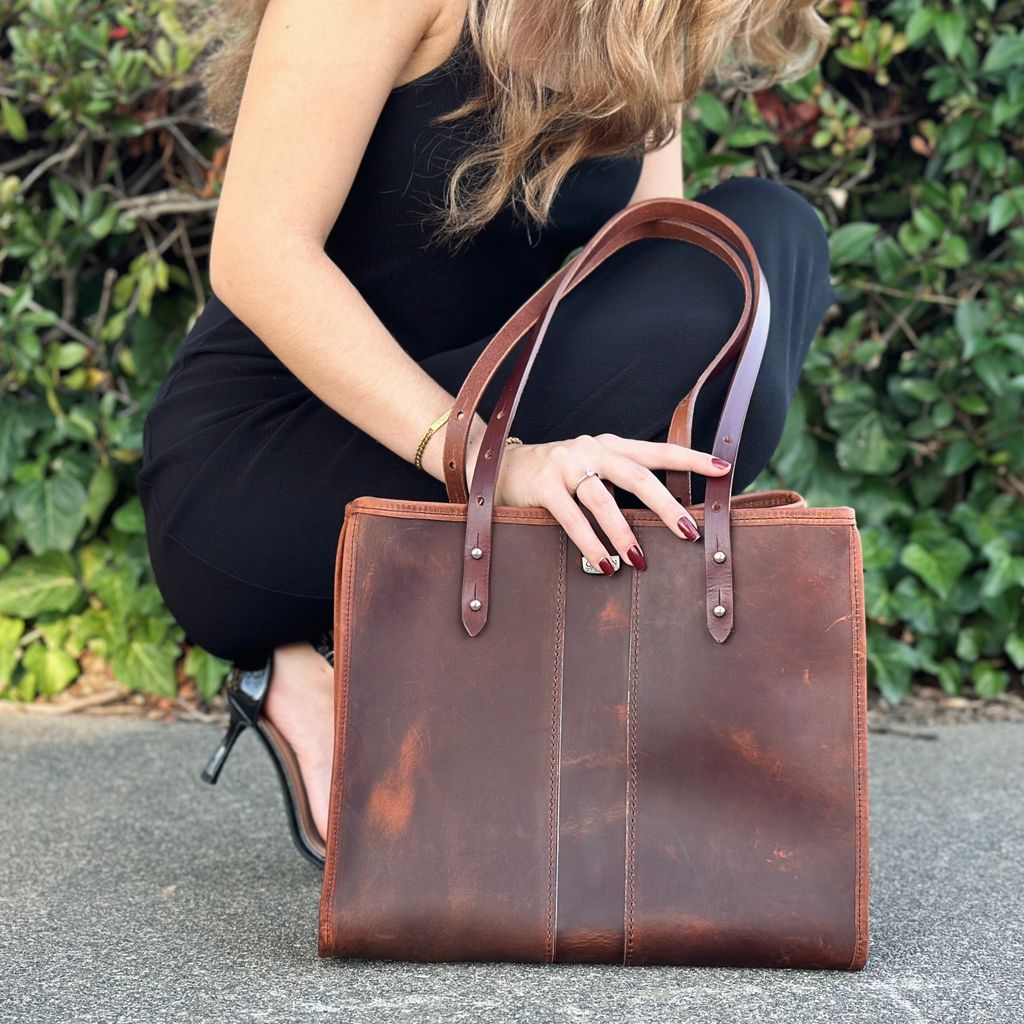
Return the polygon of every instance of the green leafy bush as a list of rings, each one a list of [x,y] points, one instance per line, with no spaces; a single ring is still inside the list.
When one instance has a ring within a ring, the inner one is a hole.
[[[819,70],[792,84],[754,94],[711,88],[690,107],[683,138],[688,196],[733,173],[777,177],[811,198],[829,230],[835,279],[843,305],[814,344],[777,456],[755,487],[793,486],[813,504],[851,504],[862,526],[868,600],[870,678],[893,701],[918,679],[993,696],[1018,679],[1024,663],[1024,433],[1021,414],[1024,389],[1024,179],[1020,157],[1024,122],[1024,41],[1021,2],[900,0],[886,5],[839,0],[819,6],[834,28],[832,49]],[[205,259],[227,141],[203,124],[193,68],[204,43],[183,30],[175,0],[145,0],[113,6],[94,0],[13,0],[0,13],[0,522],[0,694],[21,701],[55,694],[74,680],[87,647],[125,684],[170,696],[188,675],[206,697],[216,692],[228,665],[193,646],[182,655],[183,633],[165,610],[151,575],[133,477],[141,452],[142,418],[206,288]]]

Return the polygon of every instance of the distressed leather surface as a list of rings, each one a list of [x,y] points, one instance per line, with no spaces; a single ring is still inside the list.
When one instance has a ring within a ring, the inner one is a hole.
[[[739,617],[726,643],[717,643],[705,628],[703,546],[679,540],[646,508],[623,509],[648,557],[646,572],[625,567],[610,577],[583,573],[579,553],[546,508],[494,508],[491,606],[487,629],[469,637],[458,614],[467,505],[360,497],[348,504],[337,553],[335,608],[336,747],[318,945],[320,955],[412,960],[572,961],[860,969],[868,956],[868,840],[865,643],[860,544],[852,508],[812,509],[792,491],[736,495],[730,513]],[[690,508],[702,526],[703,505]]]

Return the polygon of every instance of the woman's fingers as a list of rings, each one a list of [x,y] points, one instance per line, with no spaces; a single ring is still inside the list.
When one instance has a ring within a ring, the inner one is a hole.
[[[695,520],[682,503],[678,501],[650,469],[629,457],[609,448],[601,457],[602,475],[634,494],[649,508],[653,511],[679,536],[695,542],[699,537],[699,531]],[[609,493],[609,499],[617,509],[617,504]]]
[[[650,469],[688,470],[711,476],[722,476],[731,468],[731,464],[708,453],[669,442],[656,442],[627,438],[611,433],[596,435],[595,440],[610,449]]]
[[[599,477],[589,477],[582,481],[576,491],[576,499],[592,511],[605,534],[623,558],[638,569],[646,569],[646,559],[634,533],[610,491]],[[608,477],[607,471],[598,470],[602,475]]]
[[[591,524],[575,499],[562,481],[554,478],[550,491],[544,497],[544,504],[559,522],[570,539],[590,562],[601,569],[606,575],[611,575],[615,570],[605,547],[598,537]],[[607,488],[597,480],[596,485],[607,493]],[[584,481],[589,486],[593,486],[593,481]]]
[[[707,453],[667,442],[649,442],[606,433],[597,436],[583,435],[563,442],[538,447],[546,449],[544,470],[533,478],[534,499],[548,508],[586,559],[609,575],[614,571],[609,551],[580,505],[589,509],[608,540],[621,557],[638,569],[646,569],[646,559],[634,532],[604,480],[632,492],[680,538],[695,542],[699,537],[699,529],[692,516],[652,471],[656,468],[698,472],[710,476],[722,476],[730,471],[730,464]],[[585,477],[588,467],[597,470],[597,477]]]

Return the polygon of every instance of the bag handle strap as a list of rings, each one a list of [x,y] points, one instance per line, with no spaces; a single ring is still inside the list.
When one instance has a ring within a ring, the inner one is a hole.
[[[592,247],[587,247],[546,281],[501,328],[475,362],[459,391],[445,430],[443,455],[446,489],[450,503],[467,502],[466,450],[470,427],[483,393],[511,351],[527,332],[538,325],[562,279],[577,267],[564,292],[570,291],[606,258],[629,242],[641,237],[676,237],[699,245],[725,261],[742,281],[746,269],[733,249],[722,245],[721,240],[698,225],[685,225],[693,234],[686,236],[659,228],[658,222],[647,222],[606,237],[604,230],[592,240],[596,245],[585,264],[576,264]],[[693,412],[703,384],[733,363],[739,348],[735,331],[691,390],[679,403],[670,424],[667,440],[685,447],[690,447]],[[685,505],[691,501],[691,471],[666,470],[666,487]],[[531,345],[526,345],[521,353],[520,364],[513,371],[494,409],[499,415],[509,408],[514,387],[528,358]],[[652,203],[688,202],[684,200],[656,199],[637,204],[629,210]],[[609,229],[621,218],[620,213],[606,223]],[[746,306],[741,314],[741,323],[750,314]],[[692,204],[708,210],[717,217],[717,212],[700,204]],[[476,396],[475,401],[462,401],[468,396]]]
[[[675,412],[670,430],[689,436],[694,402],[702,384],[739,356],[720,420],[713,453],[735,463],[742,428],[764,350],[770,312],[768,289],[751,244],[736,224],[708,206],[685,199],[652,199],[627,207],[608,221],[568,265],[555,275],[511,318],[481,354],[459,392],[445,435],[445,474],[450,500],[467,502],[461,618],[469,635],[476,636],[487,622],[494,490],[508,433],[529,372],[561,297],[577,282],[622,246],[641,237],[672,237],[699,245],[728,263],[744,286],[744,306],[738,326]],[[707,626],[714,640],[724,642],[733,627],[733,580],[729,511],[731,503],[733,470],[708,480],[705,507]],[[465,462],[469,427],[485,388],[515,343],[532,328],[530,343],[525,345],[490,419],[476,462],[472,500],[466,500]],[[736,250],[746,256],[754,270],[753,282]]]

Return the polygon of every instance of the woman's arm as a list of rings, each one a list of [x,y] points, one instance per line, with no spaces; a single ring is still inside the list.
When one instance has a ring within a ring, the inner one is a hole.
[[[324,243],[347,196],[371,132],[391,89],[442,62],[462,27],[452,21],[452,5],[437,0],[270,0],[260,27],[240,106],[213,233],[209,270],[214,291],[312,392],[348,420],[411,463],[425,428],[455,401],[400,346],[356,289],[324,251]],[[441,431],[426,446],[422,465],[434,478],[443,479]],[[474,454],[487,423],[478,415],[469,441]]]
[[[672,140],[659,149],[648,153],[644,156],[640,178],[628,205],[645,199],[665,197],[683,198],[683,166],[680,134],[677,134]],[[681,125],[681,106],[677,109],[676,118],[677,126]]]

